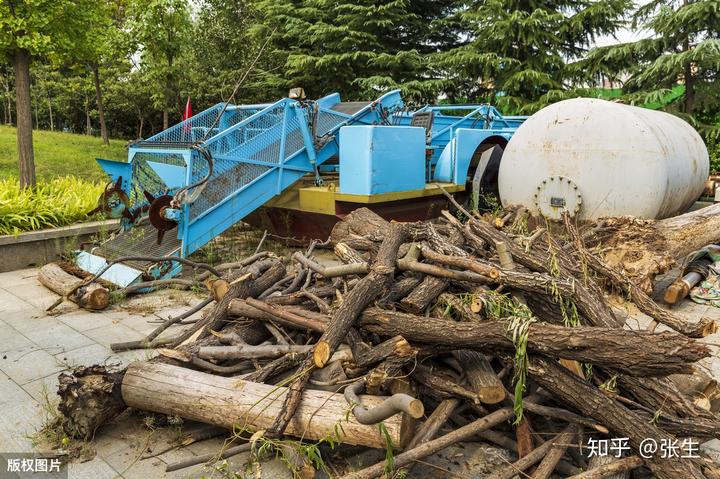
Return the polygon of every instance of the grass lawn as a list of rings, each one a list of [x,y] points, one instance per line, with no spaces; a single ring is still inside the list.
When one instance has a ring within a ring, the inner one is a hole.
[[[101,169],[95,161],[96,157],[114,160],[127,160],[127,152],[124,140],[110,140],[110,146],[103,146],[102,140],[98,137],[59,132],[53,132],[42,130],[34,130],[33,135],[36,171],[38,179],[50,179],[58,176],[73,175],[90,180],[100,180],[105,181],[105,177]],[[14,127],[0,125],[0,179],[17,176],[16,131]]]

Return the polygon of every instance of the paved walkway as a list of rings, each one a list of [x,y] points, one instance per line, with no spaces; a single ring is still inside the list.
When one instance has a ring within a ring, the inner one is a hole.
[[[33,435],[47,422],[55,403],[58,373],[73,366],[109,363],[127,364],[133,360],[149,358],[152,353],[147,351],[111,352],[110,343],[142,339],[158,325],[152,321],[185,311],[200,299],[191,293],[167,290],[135,298],[101,313],[86,312],[67,302],[55,309],[56,315],[47,315],[44,310],[59,298],[37,282],[38,269],[0,273],[0,412],[0,452],[31,452],[35,446]],[[140,415],[126,412],[115,424],[101,429],[92,444],[97,454],[89,462],[69,464],[69,478],[80,479],[124,478],[129,479],[205,477],[222,477],[218,473],[203,471],[200,466],[171,473],[164,473],[166,465],[192,456],[218,452],[223,442],[222,438],[208,440],[143,460],[139,458],[146,449],[161,451],[173,444],[180,433],[179,429],[168,428],[154,429],[147,426]],[[503,461],[500,451],[477,442],[448,449],[428,460],[436,466],[414,468],[413,477],[447,477],[447,473],[436,467],[448,467],[471,477],[481,477],[493,469],[493,461]],[[680,308],[694,317],[706,315],[720,321],[720,309],[696,305],[687,301]],[[291,476],[278,460],[262,465],[263,477],[277,479]],[[716,355],[704,364],[716,377],[720,377],[720,359]],[[720,334],[704,339],[708,344],[719,345]],[[239,456],[232,462],[239,466],[245,462],[247,456]],[[707,445],[719,451],[718,440]],[[365,457],[371,464],[382,457]]]
[[[0,274],[0,412],[0,452],[28,453],[34,449],[33,435],[47,422],[56,403],[57,377],[60,372],[76,365],[107,364],[115,363],[126,364],[134,360],[150,358],[151,352],[145,351],[111,352],[110,343],[141,339],[158,325],[149,321],[187,310],[189,305],[199,300],[189,293],[166,290],[128,302],[127,309],[114,308],[100,313],[87,312],[70,303],[63,303],[56,311],[62,313],[51,317],[44,310],[59,298],[37,282],[37,268]],[[97,454],[91,461],[69,464],[69,477],[75,479],[194,477],[210,474],[198,467],[166,474],[164,465],[193,456],[217,452],[223,443],[222,439],[208,440],[146,460],[139,459],[145,446],[158,451],[167,448],[178,436],[180,430],[171,428],[151,430],[139,415],[125,413],[113,426],[101,428],[92,444]],[[272,463],[264,467],[271,477],[288,477],[281,465]],[[149,300],[162,306],[158,311],[145,303]],[[240,456],[238,460],[241,465],[245,458]]]

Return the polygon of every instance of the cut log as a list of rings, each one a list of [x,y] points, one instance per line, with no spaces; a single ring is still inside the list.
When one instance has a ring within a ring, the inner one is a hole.
[[[285,398],[281,414],[278,414],[270,429],[270,434],[277,436],[282,435],[293,417],[298,407],[302,392],[306,385],[314,368],[323,366],[328,363],[333,353],[337,349],[364,308],[390,288],[395,271],[395,265],[399,247],[404,241],[407,235],[406,227],[401,224],[392,224],[378,251],[376,259],[372,266],[370,273],[360,280],[345,297],[342,303],[334,313],[322,336],[316,345],[312,353],[300,367],[301,374],[293,382],[290,387],[290,392]]]
[[[495,404],[501,402],[506,396],[505,389],[486,357],[482,354],[476,351],[468,350],[453,351],[453,355],[462,366],[466,374],[471,387],[478,395],[481,402],[488,404]]]
[[[450,282],[445,279],[432,276],[426,276],[422,281],[411,293],[401,300],[400,305],[409,312],[420,313],[424,311],[430,304],[435,299],[448,288]]]
[[[505,421],[511,417],[513,413],[512,408],[503,408],[445,435],[427,442],[394,457],[394,462],[395,467],[403,467],[417,460],[432,454],[458,442],[466,440],[472,437],[478,433],[491,428]],[[364,469],[347,474],[340,479],[374,479],[382,475],[386,466],[385,460],[374,465]]]
[[[647,331],[632,331],[590,327],[569,328],[533,322],[529,327],[527,347],[529,351],[596,364],[626,372],[631,375],[647,376],[667,374],[678,371],[691,372],[692,368],[689,364],[711,354],[706,346],[675,332],[652,333]],[[386,337],[400,335],[412,343],[416,342],[451,349],[481,349],[507,351],[514,351],[510,321],[503,320],[485,321],[480,323],[456,322],[423,317],[375,308],[368,308],[362,314],[361,324],[367,330]]]
[[[365,353],[356,358],[356,363],[357,367],[366,367],[374,365],[383,361],[390,356],[408,357],[417,353],[417,350],[412,347],[402,336],[396,336],[385,341],[372,348],[368,349]]]
[[[446,378],[423,366],[418,365],[413,372],[412,377],[420,383],[428,388],[441,393],[445,393],[446,395],[459,397],[467,399],[475,403],[480,403],[479,395],[473,391]]]
[[[49,263],[41,268],[38,277],[39,281],[46,287],[54,292],[86,309],[95,310],[100,310],[104,309],[109,305],[110,297],[108,289],[97,283],[92,283],[87,286],[79,286],[86,281],[66,272],[57,263]]]
[[[355,250],[346,244],[341,242],[336,244],[334,248],[334,252],[337,257],[345,264],[356,263],[362,263],[366,262],[365,258],[364,258]]]
[[[247,345],[227,346],[207,346],[199,348],[198,355],[200,358],[217,360],[240,359],[265,358],[270,358],[274,359],[282,356],[288,353],[304,353],[308,352],[312,349],[312,345],[275,345],[271,344],[254,346],[245,344]]]
[[[59,384],[58,393],[60,400],[58,407],[63,416],[62,423],[63,429],[68,436],[85,440],[92,438],[97,428],[107,423],[126,408],[121,397],[120,386],[123,376],[123,371],[114,371],[103,366],[78,367],[70,373],[61,373],[58,380]]]
[[[645,439],[653,439],[660,445],[663,441],[673,441],[674,437],[651,424],[636,413],[618,403],[601,392],[595,387],[577,377],[555,362],[538,356],[530,357],[528,371],[535,382],[558,399],[607,426],[612,437],[627,437],[631,448],[635,451],[639,451],[641,442]],[[698,466],[692,460],[676,458],[663,458],[657,455],[646,462],[655,476],[661,479],[701,479],[705,477]]]
[[[614,475],[635,469],[642,466],[645,462],[638,456],[631,456],[619,459],[618,459],[598,467],[570,477],[567,479],[600,479],[607,478]]]
[[[250,382],[235,378],[226,378],[174,366],[137,361],[129,366],[122,381],[122,398],[127,406],[143,410],[173,415],[234,430],[249,429],[253,431],[268,428],[280,413],[288,388]],[[352,416],[347,416],[348,404],[342,396],[324,391],[308,390],[303,392],[296,414],[288,425],[285,432],[292,436],[315,440],[340,434],[336,441],[376,448],[384,448],[387,440],[376,426],[359,424]],[[394,444],[401,448],[405,445],[411,436],[409,421],[402,415],[395,415],[385,420],[384,424]],[[386,398],[370,396],[360,396],[364,405],[374,407],[382,403]]]
[[[707,318],[702,318],[698,323],[693,323],[659,306],[646,292],[620,272],[589,252],[585,247],[576,229],[566,213],[564,219],[566,228],[573,239],[577,250],[586,264],[594,271],[609,280],[614,287],[622,291],[631,298],[640,311],[648,315],[655,320],[677,331],[692,337],[703,337],[715,333],[718,329],[717,323]]]
[[[630,217],[608,218],[604,219],[604,232],[597,237],[604,252],[604,259],[611,268],[622,268],[628,275],[632,281],[648,294],[652,291],[654,279],[657,275],[665,272],[675,266],[689,254],[707,245],[720,240],[720,204],[717,204],[678,216],[661,220],[644,220]]]

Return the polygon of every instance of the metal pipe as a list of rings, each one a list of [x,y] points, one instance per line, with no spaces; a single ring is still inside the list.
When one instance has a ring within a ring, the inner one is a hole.
[[[376,424],[400,412],[404,412],[417,419],[424,415],[424,407],[421,401],[403,393],[394,394],[379,405],[371,409],[367,409],[362,403],[358,395],[360,391],[364,389],[365,385],[365,381],[359,381],[346,387],[344,393],[344,397],[349,404],[354,405],[352,412],[358,422],[362,424],[369,425]]]

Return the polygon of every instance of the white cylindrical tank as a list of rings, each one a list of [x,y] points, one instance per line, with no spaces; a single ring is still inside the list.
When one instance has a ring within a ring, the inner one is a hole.
[[[503,205],[522,205],[549,218],[559,219],[566,208],[581,219],[593,219],[605,216],[630,215],[645,218],[666,218],[687,210],[701,194],[709,172],[708,152],[700,136],[688,123],[670,114],[596,99],[578,98],[555,103],[534,114],[520,126],[506,147],[499,169],[499,192]]]

